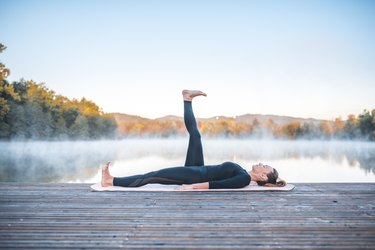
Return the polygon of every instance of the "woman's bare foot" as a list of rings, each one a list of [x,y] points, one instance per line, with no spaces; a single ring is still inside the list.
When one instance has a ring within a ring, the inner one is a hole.
[[[184,90],[182,91],[183,99],[186,101],[192,101],[193,98],[197,96],[207,96],[207,94],[201,91],[197,90]]]
[[[109,172],[109,168],[110,162],[106,162],[108,163],[106,164],[102,167],[102,178],[101,183],[102,187],[113,186],[113,178],[110,174]]]

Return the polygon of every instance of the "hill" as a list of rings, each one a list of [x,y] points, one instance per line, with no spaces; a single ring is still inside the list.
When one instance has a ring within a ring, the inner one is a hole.
[[[258,138],[268,138],[272,137],[278,139],[353,139],[374,140],[375,136],[375,109],[370,112],[366,110],[358,116],[350,115],[346,121],[339,118],[332,120],[327,120],[286,116],[253,114],[246,114],[232,117],[222,116],[216,116],[208,118],[197,118],[200,131],[202,135],[213,137],[238,137],[243,138],[247,137]],[[112,114],[117,124],[118,137],[137,137],[139,136],[154,137],[186,136],[186,129],[182,117],[170,115],[154,119],[146,118],[139,116],[117,113]]]
[[[332,126],[333,122],[324,120],[299,118],[295,117],[271,115],[249,114],[234,117],[216,116],[208,118],[197,118],[201,132],[202,133],[210,136],[245,135],[249,135],[259,133],[259,129],[264,128],[269,130],[271,129],[273,134],[279,134],[290,133],[290,130],[296,131],[304,124],[308,124],[308,129],[313,130],[314,127],[318,127],[324,123]],[[186,131],[182,117],[170,115],[154,119],[145,118],[140,116],[131,115],[119,113],[112,113],[117,125],[119,136],[160,136],[164,137],[180,135],[184,135]]]
[[[301,123],[309,123],[318,124],[322,122],[332,122],[325,120],[310,118],[303,118],[287,116],[270,115],[252,114],[245,114],[238,116],[233,117],[221,116],[216,116],[208,118],[197,118],[198,121],[213,121],[221,119],[233,119],[237,122],[242,123],[252,124],[256,120],[261,124],[265,124],[271,119],[275,124],[282,125],[297,121]],[[120,113],[112,113],[112,114],[119,125],[125,122],[137,122],[168,121],[181,121],[184,119],[179,116],[169,115],[154,119],[146,118],[139,116]]]
[[[244,115],[238,116],[234,119],[238,122],[251,123],[256,119],[261,124],[265,124],[271,119],[275,124],[282,125],[290,123],[297,121],[301,123],[309,123],[318,124],[326,120],[322,120],[311,118],[305,119],[307,118],[302,118],[286,116],[271,115],[251,114],[246,114]]]

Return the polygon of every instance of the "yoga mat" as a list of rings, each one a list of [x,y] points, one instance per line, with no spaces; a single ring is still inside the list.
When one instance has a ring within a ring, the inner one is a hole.
[[[250,191],[291,191],[296,187],[292,184],[287,184],[283,187],[268,187],[258,186],[255,182],[251,182],[250,185],[243,188],[233,189],[205,189],[183,190],[178,190],[174,189],[179,185],[170,185],[152,184],[148,184],[144,186],[140,187],[121,187],[117,186],[103,187],[102,188],[101,183],[97,183],[90,186],[93,191],[151,191],[155,191],[159,192],[170,191],[203,191],[207,192],[214,191]]]

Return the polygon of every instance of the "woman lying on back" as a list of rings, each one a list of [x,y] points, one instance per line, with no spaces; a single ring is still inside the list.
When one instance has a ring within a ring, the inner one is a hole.
[[[190,90],[185,90],[182,92],[184,103],[184,119],[185,125],[189,134],[189,142],[185,164],[185,166],[166,168],[140,175],[136,175],[124,177],[114,177],[109,174],[109,161],[102,169],[102,178],[101,183],[103,187],[110,186],[137,187],[152,183],[176,185],[183,185],[178,188],[182,190],[195,189],[216,189],[241,188],[250,184],[250,181],[254,181],[263,186],[285,186],[286,182],[278,179],[278,172],[270,166],[260,163],[252,166],[252,170],[248,171],[239,165],[233,162],[226,162],[216,165],[204,165],[203,151],[201,137],[192,108],[192,101],[195,96],[206,96],[206,94],[200,91]]]

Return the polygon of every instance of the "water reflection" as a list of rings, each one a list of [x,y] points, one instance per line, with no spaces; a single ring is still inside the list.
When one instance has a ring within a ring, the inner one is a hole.
[[[115,163],[112,169],[114,175],[125,175],[143,173],[165,167],[181,165],[184,161],[187,144],[187,139],[132,139],[117,141],[65,142],[0,142],[0,181],[25,182],[97,182],[100,177],[99,170],[100,165],[109,160]],[[246,168],[257,162],[264,162],[276,166],[285,179],[295,182],[308,182],[312,181],[331,182],[343,181],[348,182],[366,182],[375,180],[375,143],[363,142],[307,141],[268,141],[246,140],[221,140],[204,140],[204,146],[205,160],[206,164],[214,164],[229,160],[237,162]],[[316,173],[320,174],[312,177]]]

